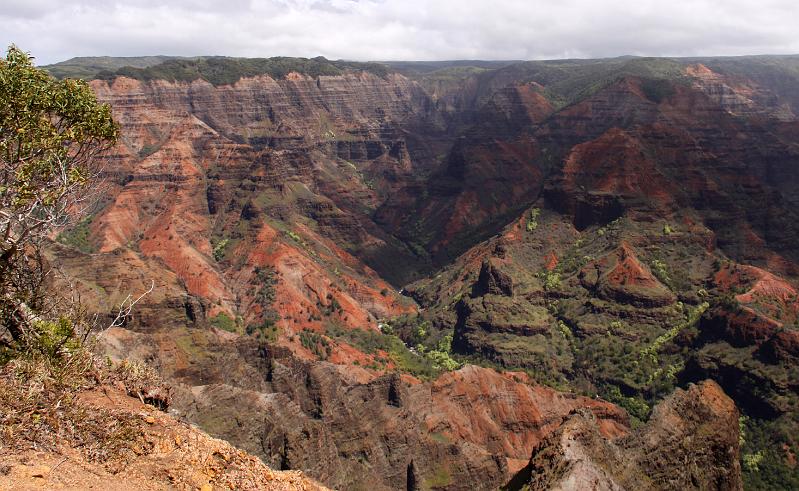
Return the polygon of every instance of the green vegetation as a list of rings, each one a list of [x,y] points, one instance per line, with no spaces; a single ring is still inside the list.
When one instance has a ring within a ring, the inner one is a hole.
[[[3,449],[26,448],[55,451],[66,444],[82,450],[95,461],[102,462],[132,454],[145,444],[141,418],[136,415],[124,416],[111,411],[88,411],[79,400],[79,391],[98,388],[102,385],[124,387],[128,393],[142,398],[161,383],[153,372],[138,364],[102,362],[89,350],[88,339],[97,322],[79,302],[69,296],[75,292],[49,289],[42,257],[42,242],[67,222],[71,211],[84,201],[99,170],[95,159],[117,139],[117,129],[108,106],[100,105],[86,83],[74,80],[58,81],[42,70],[35,68],[27,54],[12,46],[0,63],[0,165],[0,227],[4,232],[0,239],[0,413],[0,445]],[[80,247],[86,246],[88,221],[71,234],[61,238]],[[138,300],[124,299],[111,326],[121,326]],[[163,408],[167,401],[152,401]]]
[[[533,208],[530,213],[530,217],[528,219],[527,223],[526,228],[528,232],[532,232],[536,230],[538,226],[538,222],[537,220],[540,214],[540,208]]]
[[[642,85],[642,90],[645,96],[650,100],[656,103],[659,103],[669,98],[676,92],[674,86],[669,80],[663,79],[656,79],[648,78],[643,80]]]
[[[626,410],[634,420],[635,425],[648,420],[651,409],[645,400],[640,396],[626,396],[622,394],[618,386],[612,385],[608,385],[603,392],[604,397],[609,401],[620,406]]]
[[[347,329],[332,323],[327,330],[327,334],[335,339],[340,339],[368,354],[374,354],[379,350],[386,352],[391,359],[396,365],[400,371],[407,372],[424,380],[428,380],[433,378],[446,368],[436,364],[436,361],[422,353],[411,351],[400,338],[394,335],[359,329]]]
[[[638,421],[645,421],[649,416],[649,409],[661,398],[672,392],[676,387],[679,374],[684,370],[689,348],[674,342],[681,333],[692,336],[701,318],[709,307],[709,303],[703,303],[692,309],[669,308],[666,312],[675,318],[674,325],[652,339],[640,338],[641,327],[617,320],[611,321],[605,335],[595,334],[575,340],[574,349],[576,375],[574,383],[579,385],[583,379],[598,387],[601,396],[623,407]]]
[[[453,67],[446,67],[430,72],[422,74],[412,73],[410,75],[421,83],[424,87],[428,88],[428,92],[436,93],[441,88],[446,88],[452,86],[457,86],[470,77],[478,75],[487,71],[486,68],[474,66],[457,66]]]
[[[162,143],[157,143],[153,144],[146,144],[139,150],[138,154],[140,158],[144,158],[149,156],[158,151],[162,147]]]
[[[97,73],[96,78],[109,80],[119,76],[123,76],[145,81],[160,80],[189,82],[196,80],[205,80],[214,85],[228,85],[233,84],[242,78],[266,75],[276,79],[283,78],[291,72],[295,72],[313,77],[340,75],[348,70],[357,70],[366,71],[384,77],[389,73],[389,69],[384,65],[376,63],[362,63],[338,61],[331,61],[321,57],[311,59],[286,57],[256,58],[202,57],[189,59],[179,58],[167,59],[161,63],[144,67],[123,66],[115,70],[105,70]]]
[[[307,328],[300,332],[300,340],[303,347],[309,350],[322,360],[326,360],[332,353],[332,347],[329,340],[324,336]]]
[[[257,266],[254,271],[255,280],[260,287],[255,297],[256,300],[261,307],[265,309],[271,307],[275,299],[276,293],[275,286],[277,283],[276,272],[272,266],[266,265],[268,266]]]
[[[650,264],[652,272],[658,280],[662,283],[667,286],[671,285],[672,281],[671,277],[668,271],[667,265],[661,260],[657,259],[653,259]]]
[[[214,260],[218,262],[222,261],[225,257],[226,253],[226,248],[230,242],[230,238],[223,238],[213,245],[213,249],[212,253]]]
[[[561,320],[558,320],[557,325],[558,323],[558,330],[561,334],[562,336],[568,340],[572,340],[574,336],[572,331],[567,324]]]
[[[81,220],[69,228],[60,233],[57,237],[57,241],[63,244],[74,248],[84,253],[89,254],[95,252],[95,247],[90,238],[91,229],[90,228],[93,218],[90,216]]]
[[[277,274],[272,266],[267,265],[255,267],[253,279],[251,284],[253,288],[257,289],[254,298],[254,303],[259,306],[261,310],[260,317],[260,323],[247,325],[245,333],[268,342],[273,342],[277,341],[280,331],[277,326],[277,322],[280,318],[273,305],[276,297]]]
[[[246,334],[270,343],[275,343],[278,339],[281,331],[277,325],[272,321],[267,320],[258,325],[248,325],[245,330]]]
[[[303,244],[305,244],[303,240],[298,234],[290,230],[285,233],[291,238],[291,239],[298,243]]]
[[[673,327],[660,336],[649,346],[640,352],[641,359],[650,359],[653,363],[657,363],[657,354],[665,344],[670,342],[682,331],[687,328],[695,326],[699,321],[702,315],[706,312],[710,305],[708,302],[703,302],[688,314],[687,318],[684,322]]]
[[[34,448],[44,451],[57,451],[67,445],[79,448],[95,462],[106,463],[113,461],[124,463],[126,458],[147,445],[143,429],[145,423],[140,416],[132,414],[126,415],[113,411],[89,411],[79,396],[79,392],[111,386],[123,386],[128,394],[144,399],[144,394],[153,393],[162,385],[155,372],[142,364],[125,362],[117,364],[101,360],[85,348],[73,352],[68,360],[29,353],[25,356],[16,358],[0,368],[0,449],[6,452],[22,448]],[[146,399],[149,403],[163,408],[167,402],[162,399]]]
[[[78,208],[89,192],[89,184],[99,172],[96,158],[116,141],[118,130],[108,106],[98,104],[94,94],[85,82],[73,80],[58,81],[42,70],[35,67],[27,54],[12,45],[5,59],[0,59],[0,162],[4,170],[0,175],[0,229],[4,231],[0,239],[0,344],[0,356],[6,361],[17,356],[33,356],[34,352],[57,360],[80,348],[72,340],[84,339],[91,327],[78,304],[58,298],[58,292],[45,291],[45,270],[41,256],[41,244],[55,230],[69,221],[69,211]],[[65,236],[66,240],[88,249],[88,224],[74,234]]]
[[[56,320],[44,320],[34,321],[35,327],[38,335],[29,347],[31,349],[42,354],[49,359],[57,359],[62,352],[74,352],[81,348],[81,343],[76,335],[75,326],[72,320],[66,317],[62,317]]]
[[[561,285],[561,277],[559,272],[555,271],[544,271],[539,274],[539,277],[543,279],[543,286],[546,291],[550,291],[557,290]]]
[[[319,300],[317,302],[317,309],[318,307],[323,315],[328,317],[335,314],[343,315],[343,308],[336,298],[334,297],[332,293],[328,293],[326,297],[327,302],[326,304]]]
[[[742,454],[742,458],[743,468],[746,472],[751,473],[755,473],[760,472],[759,465],[762,461],[764,457],[763,451],[761,449],[755,453]]]
[[[210,324],[216,328],[230,332],[236,333],[240,331],[240,323],[223,312],[221,312],[209,320]]]
[[[144,68],[162,63],[167,60],[174,57],[160,56],[126,57],[113,57],[103,56],[101,57],[79,57],[43,67],[42,68],[58,79],[71,78],[77,78],[87,80],[91,80],[98,73],[102,71],[113,71],[126,66],[138,68]]]
[[[430,437],[434,440],[440,443],[444,443],[447,444],[451,443],[451,439],[442,433],[438,432],[432,432],[431,434],[430,432]]]
[[[726,292],[713,298],[715,306],[719,307],[728,312],[733,313],[739,312],[741,308],[740,302],[736,298],[737,293],[734,291]]]
[[[580,62],[562,61],[528,62],[524,68],[531,70],[531,79],[545,86],[547,95],[557,106],[562,107],[586,98],[625,77],[637,77],[643,79],[643,85],[648,87],[648,97],[666,97],[670,94],[669,89],[672,83],[681,83],[684,78],[683,65],[679,61],[662,58],[634,58],[632,59],[604,60],[593,60]]]
[[[799,489],[799,468],[789,462],[788,453],[795,455],[799,449],[792,441],[795,436],[791,431],[783,427],[784,423],[781,419],[773,420],[767,420],[744,416],[739,422],[741,429],[741,464],[745,489],[756,490]]]
[[[430,489],[443,488],[450,485],[452,480],[452,476],[446,466],[440,464],[435,470],[435,472],[429,477],[425,481],[426,486]]]
[[[430,360],[435,368],[446,371],[451,371],[460,368],[461,364],[459,363],[451,357],[452,349],[451,351],[452,335],[448,334],[439,341],[435,349],[427,350],[424,345],[418,345],[416,350]]]

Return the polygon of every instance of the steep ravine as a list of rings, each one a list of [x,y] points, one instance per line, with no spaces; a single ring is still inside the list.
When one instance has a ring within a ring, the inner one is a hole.
[[[614,489],[630,486],[629,476],[659,468],[651,489],[691,485],[733,489],[740,488],[737,411],[723,391],[750,417],[769,420],[767,447],[753,428],[742,452],[752,456],[760,449],[790,477],[797,415],[794,379],[797,265],[796,120],[779,87],[731,76],[688,61],[660,74],[656,59],[645,73],[611,66],[597,81],[567,67],[545,76],[525,65],[464,78],[461,103],[451,104],[426,93],[422,85],[392,71],[382,75],[354,69],[335,75],[252,76],[231,84],[116,78],[91,82],[100,99],[111,104],[124,133],[105,169],[109,188],[91,216],[61,235],[49,258],[76,279],[85,299],[105,314],[127,294],[154,288],[124,327],[103,333],[102,343],[111,355],[148,361],[176,386],[175,412],[258,456],[275,469],[301,469],[327,485],[344,489],[492,489],[507,483],[520,469],[528,484],[575,487],[587,474]],[[650,443],[670,425],[689,432],[702,417],[717,437],[680,447],[670,457]],[[669,478],[677,454],[700,471]],[[576,456],[585,455],[587,470],[570,470]],[[566,443],[571,434],[581,437],[578,455]]]

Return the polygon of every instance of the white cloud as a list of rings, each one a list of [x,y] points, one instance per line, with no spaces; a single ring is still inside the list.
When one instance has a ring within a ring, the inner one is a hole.
[[[758,2],[735,0],[674,0],[670,2],[615,0],[495,0],[491,2],[471,0],[182,0],[165,2],[156,0],[129,0],[124,2],[49,0],[5,0],[0,11],[0,45],[16,44],[36,56],[40,63],[50,63],[75,56],[104,55],[128,56],[149,54],[259,56],[318,56],[363,60],[416,59],[525,59],[616,56],[626,54],[665,56],[720,55],[775,53],[799,53],[799,40],[794,31],[799,22],[799,5],[790,0],[762,0]]]

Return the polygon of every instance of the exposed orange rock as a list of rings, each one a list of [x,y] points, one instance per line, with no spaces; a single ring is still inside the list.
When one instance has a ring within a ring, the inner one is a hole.
[[[534,447],[547,435],[559,427],[570,412],[578,408],[584,408],[596,415],[601,431],[606,435],[615,437],[626,434],[629,429],[629,420],[625,412],[612,404],[588,398],[564,394],[543,386],[517,383],[513,374],[501,374],[491,370],[468,365],[461,370],[445,374],[436,380],[431,387],[435,412],[426,418],[426,424],[431,432],[441,433],[456,441],[466,441],[478,444],[493,453],[500,453],[510,459],[525,459],[529,449]],[[514,427],[514,432],[505,430]]]
[[[388,372],[397,367],[391,359],[380,370],[365,366],[389,356],[379,349],[370,355],[339,339],[326,357],[301,344],[300,335],[330,341],[331,327],[377,331],[379,320],[416,309],[395,291],[410,277],[458,261],[407,289],[442,331],[453,330],[455,352],[530,371],[593,392],[608,386],[648,397],[659,389],[642,380],[626,380],[625,363],[605,368],[613,374],[592,373],[591,356],[611,355],[638,367],[637,354],[658,339],[670,339],[658,355],[666,362],[650,375],[722,377],[773,375],[780,398],[794,390],[778,377],[799,358],[799,333],[789,325],[797,318],[795,197],[796,125],[791,92],[772,93],[780,81],[747,79],[704,65],[687,66],[680,81],[653,70],[648,76],[630,76],[648,67],[636,59],[602,80],[570,79],[565,88],[546,67],[524,64],[467,77],[457,90],[450,81],[436,82],[429,94],[405,76],[349,71],[340,76],[316,78],[294,72],[281,79],[259,76],[216,87],[206,82],[135,81],[121,77],[92,83],[102,100],[111,103],[125,133],[106,167],[110,200],[91,222],[94,255],[63,252],[66,269],[84,276],[80,286],[107,311],[114,305],[116,292],[158,285],[126,328],[109,330],[109,349],[154,361],[181,386],[184,413],[282,467],[302,467],[331,485],[400,488],[437,476],[450,476],[450,490],[498,486],[504,477],[525,464],[531,445],[567,468],[572,487],[629,485],[629,475],[651,476],[661,485],[676,468],[682,486],[701,481],[684,479],[687,435],[711,433],[696,453],[731,449],[732,425],[714,423],[735,419],[724,395],[704,384],[656,415],[662,422],[638,433],[629,431],[623,411],[602,401],[569,396],[538,386],[519,373],[505,375],[469,366],[430,382]],[[696,306],[734,288],[739,311],[712,312],[672,340],[665,331],[683,324]],[[719,458],[706,463],[727,486],[734,489],[738,464]],[[207,318],[224,313],[235,319],[237,334],[209,328]],[[761,266],[715,274],[715,258]],[[600,453],[631,456],[632,467],[606,468]],[[268,345],[240,333],[273,324]],[[525,227],[531,205],[543,210],[538,229]],[[654,257],[668,261],[674,282],[655,269]],[[264,290],[263,272],[274,273],[274,292]],[[684,351],[695,366],[679,372]],[[702,354],[703,343],[725,345]],[[744,386],[734,396],[751,403]],[[108,274],[93,285],[90,274]],[[645,450],[632,452],[621,440]]]
[[[106,411],[123,418],[140,418],[143,444],[140,453],[126,456],[127,460],[122,464],[111,462],[104,464],[94,461],[66,441],[56,452],[31,450],[12,453],[0,452],[4,468],[0,475],[0,488],[29,491],[54,489],[77,490],[96,488],[118,491],[137,490],[150,491],[174,489],[188,490],[225,489],[289,491],[322,491],[328,489],[297,471],[275,471],[267,467],[256,457],[238,449],[226,442],[211,437],[199,430],[131,397],[114,387],[103,387],[79,394],[79,402],[88,411]]]
[[[723,268],[716,274],[714,279],[718,285],[728,291],[743,288],[744,292],[735,295],[735,299],[746,309],[753,314],[764,316],[777,327],[794,322],[799,314],[799,293],[796,288],[784,279],[760,268],[748,265],[736,265]],[[780,319],[775,318],[779,315]]]
[[[111,201],[92,221],[93,240],[103,261],[112,262],[120,250],[159,262],[177,277],[186,294],[202,300],[205,318],[223,313],[248,325],[259,325],[269,309],[276,313],[281,342],[303,353],[295,334],[305,328],[322,332],[329,321],[348,328],[377,329],[377,319],[414,311],[413,303],[404,299],[361,260],[339,247],[343,236],[360,250],[381,249],[388,243],[365,211],[353,220],[352,209],[379,206],[378,193],[366,186],[362,175],[370,166],[391,168],[390,172],[412,173],[405,150],[382,130],[375,130],[372,122],[377,115],[391,119],[397,125],[421,112],[427,98],[418,86],[396,73],[382,78],[364,72],[349,72],[340,76],[316,79],[293,72],[279,81],[266,76],[242,79],[234,84],[216,87],[202,80],[192,82],[140,81],[119,77],[111,81],[92,81],[98,99],[111,104],[124,136],[114,150],[105,172],[109,176]],[[265,307],[254,300],[260,286],[254,273],[255,267],[270,267],[276,274],[274,303]],[[318,222],[310,225],[303,207],[319,210]],[[332,152],[317,153],[313,148],[333,147]],[[355,356],[341,356],[341,363],[362,358]]]
[[[559,260],[556,252],[552,250],[545,258],[545,267],[548,271],[552,271],[557,267]]]
[[[613,298],[625,303],[633,303],[648,306],[659,306],[668,305],[675,302],[676,298],[652,273],[647,266],[642,264],[629,244],[623,242],[616,250],[585,268],[583,274],[584,282],[590,283],[595,281],[603,295],[609,298]]]
[[[647,155],[645,149],[637,139],[620,128],[611,128],[597,139],[575,146],[564,161],[562,186],[569,192],[579,197],[579,189],[586,189],[589,193],[606,194],[628,199],[652,200],[657,208],[669,210],[674,204],[673,197],[675,190],[672,185],[657,169],[655,164]]]
[[[685,73],[693,79],[694,86],[709,96],[712,100],[731,113],[738,115],[766,115],[781,120],[792,120],[795,116],[788,106],[763,107],[762,103],[765,95],[763,89],[753,82],[739,77],[726,76],[716,72],[701,63],[696,63],[685,67]]]

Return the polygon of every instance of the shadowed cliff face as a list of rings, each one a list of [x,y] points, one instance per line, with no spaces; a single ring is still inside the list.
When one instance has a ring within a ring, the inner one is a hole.
[[[535,467],[573,458],[557,446],[572,433],[586,436],[590,472],[617,484],[619,473],[679,468],[673,460],[644,461],[642,454],[660,455],[645,436],[663,430],[663,409],[651,409],[680,386],[713,378],[754,421],[742,451],[791,476],[799,417],[795,382],[799,208],[796,100],[784,73],[773,79],[750,67],[723,62],[636,60],[512,65],[416,82],[394,72],[381,76],[352,70],[333,76],[249,77],[229,85],[121,78],[91,82],[101,100],[111,103],[124,135],[106,166],[108,190],[89,218],[62,234],[51,255],[101,314],[111,311],[127,294],[156,286],[123,327],[103,335],[110,353],[147,360],[180,387],[175,409],[204,428],[255,453],[274,467],[303,469],[330,486],[399,489],[491,489],[503,484],[534,455]],[[690,422],[708,414],[707,406],[726,397],[712,383],[671,398]],[[703,440],[685,451],[696,467],[720,463],[717,441]],[[620,455],[637,455],[633,468],[604,467],[596,448]],[[733,407],[712,424],[726,444],[738,427]],[[737,485],[738,467],[694,476]],[[469,365],[456,371],[458,361],[486,365],[512,374]],[[644,430],[631,431],[628,417],[637,425],[651,419]]]
[[[508,488],[515,489],[550,490],[586,489],[605,490],[640,489],[684,489],[689,488],[731,490],[741,490],[739,454],[739,435],[735,428],[738,420],[738,413],[732,400],[726,396],[717,384],[710,381],[690,387],[687,391],[679,390],[655,408],[652,418],[647,425],[621,439],[611,442],[601,436],[592,423],[590,413],[575,414],[554,434],[535,448],[528,466],[515,476]]]
[[[578,229],[607,223],[627,212],[663,216],[685,208],[695,209],[718,236],[720,247],[730,256],[748,261],[764,260],[772,250],[796,262],[797,252],[792,237],[796,237],[796,169],[799,154],[786,132],[796,132],[796,120],[789,106],[764,86],[727,80],[719,74],[707,75],[708,69],[688,66],[678,78],[654,80],[626,75],[596,89],[592,94],[554,112],[546,98],[517,97],[514,102],[527,110],[509,110],[508,88],[498,93],[481,108],[492,116],[481,116],[454,146],[446,165],[429,181],[427,198],[413,211],[418,227],[430,237],[429,247],[438,261],[444,263],[473,245],[474,237],[488,238],[543,195],[554,209],[572,216]],[[759,250],[740,231],[741,225],[750,229],[766,247]],[[400,230],[409,237],[415,233],[407,227]]]

